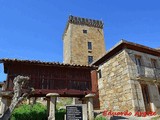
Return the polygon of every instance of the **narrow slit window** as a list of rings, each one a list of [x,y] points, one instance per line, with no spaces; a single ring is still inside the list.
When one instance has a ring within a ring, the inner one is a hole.
[[[93,61],[93,56],[88,56],[88,64],[91,64]]]
[[[88,42],[88,50],[92,50],[92,42]]]

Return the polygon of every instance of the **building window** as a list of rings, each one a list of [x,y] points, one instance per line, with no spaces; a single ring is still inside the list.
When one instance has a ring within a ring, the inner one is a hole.
[[[141,56],[135,56],[136,65],[141,66],[142,66],[142,63]]]
[[[93,56],[88,56],[88,64],[91,64],[93,61]]]
[[[157,68],[157,61],[155,59],[151,59],[151,63],[153,68]]]
[[[102,78],[102,74],[101,70],[102,69],[98,70],[98,77],[99,79]]]
[[[83,33],[87,34],[87,30],[83,30]]]
[[[92,42],[88,42],[88,50],[92,50]]]
[[[138,75],[142,75],[142,76],[146,74],[143,72],[145,72],[143,67],[142,66],[142,61],[141,56],[137,56],[136,54],[135,59],[135,60],[137,67],[137,73]]]

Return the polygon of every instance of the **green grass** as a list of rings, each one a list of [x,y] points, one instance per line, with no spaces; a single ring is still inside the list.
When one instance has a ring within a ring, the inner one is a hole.
[[[98,116],[93,120],[108,120],[108,119],[101,115],[99,116]]]

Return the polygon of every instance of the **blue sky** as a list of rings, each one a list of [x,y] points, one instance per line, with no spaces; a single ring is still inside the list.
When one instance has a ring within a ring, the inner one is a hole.
[[[82,17],[103,20],[104,24],[104,28],[106,49],[109,49],[122,39],[124,39],[141,44],[154,48],[160,47],[160,1],[158,0],[106,0],[0,0],[0,58],[9,58],[26,59],[33,60],[52,61],[56,61],[63,62],[63,46],[62,35],[69,15],[79,16]],[[0,68],[0,81],[4,80],[7,78],[3,73],[3,67],[1,63]]]

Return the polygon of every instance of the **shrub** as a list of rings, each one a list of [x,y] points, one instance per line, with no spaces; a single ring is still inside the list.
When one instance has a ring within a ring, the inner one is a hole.
[[[45,120],[47,117],[47,111],[46,107],[39,103],[34,104],[32,107],[32,105],[28,105],[24,104],[21,105],[13,111],[11,118],[11,120]]]
[[[101,115],[99,116],[98,116],[94,119],[97,120],[107,120],[107,118],[106,118]]]
[[[55,116],[56,120],[64,120],[64,116],[66,112],[66,110],[64,109],[59,109],[61,110],[57,110]]]

